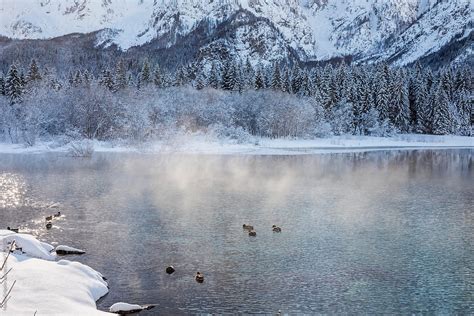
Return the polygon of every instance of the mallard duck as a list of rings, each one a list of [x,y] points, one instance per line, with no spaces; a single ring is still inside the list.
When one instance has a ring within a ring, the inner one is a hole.
[[[248,235],[249,233],[249,236],[255,237],[256,235],[256,231],[254,230],[250,230],[252,231],[249,231]]]
[[[173,266],[168,266],[166,269],[166,273],[168,274],[172,274],[176,271],[175,270]]]
[[[281,228],[275,225],[273,225],[272,228],[273,232],[276,232],[280,233],[282,231]]]
[[[46,227],[47,229],[51,229],[53,225],[52,224],[51,222],[47,222],[46,225]]]
[[[53,217],[60,217],[61,216],[61,212],[58,211],[56,214],[53,214]]]
[[[7,227],[7,230],[17,233],[19,232],[19,228],[13,228]]]
[[[255,228],[251,225],[243,224],[243,229],[246,230],[250,231],[254,229]]]
[[[46,216],[45,219],[47,221],[51,221],[53,219],[53,215],[49,215],[51,216]]]
[[[198,271],[195,276],[195,280],[199,283],[203,283],[204,282],[204,278],[203,274]]]

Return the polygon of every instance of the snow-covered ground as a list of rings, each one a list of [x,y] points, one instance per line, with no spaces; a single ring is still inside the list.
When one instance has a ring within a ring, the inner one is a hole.
[[[154,154],[167,153],[214,154],[239,154],[262,155],[292,155],[326,153],[351,152],[398,149],[423,149],[474,148],[474,137],[458,136],[444,136],[407,134],[390,137],[352,136],[342,136],[312,139],[278,139],[256,138],[240,144],[230,140],[224,140],[206,135],[200,134],[196,135],[183,135],[175,136],[165,141],[160,141],[144,143],[134,146],[120,143],[102,142],[94,141],[94,152],[130,152]],[[57,146],[54,142],[38,142],[34,147],[26,147],[20,144],[0,143],[0,153],[31,153],[62,152],[67,153],[70,145]]]
[[[104,315],[109,314],[96,310],[96,301],[108,292],[107,284],[100,273],[81,263],[64,260],[55,261],[56,257],[52,251],[54,247],[48,244],[39,241],[31,235],[25,234],[16,234],[6,230],[0,230],[0,265],[3,261],[14,239],[17,246],[22,248],[22,252],[16,251],[10,255],[4,268],[0,273],[0,277],[11,268],[9,273],[0,291],[1,300],[15,280],[16,282],[11,292],[11,297],[4,308],[0,310],[0,315]]]

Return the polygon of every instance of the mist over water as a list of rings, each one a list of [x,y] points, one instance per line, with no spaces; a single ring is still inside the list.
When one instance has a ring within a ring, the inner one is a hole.
[[[48,242],[56,242],[86,249],[87,255],[70,258],[82,262],[101,272],[108,278],[110,292],[98,305],[102,310],[118,301],[137,303],[158,303],[161,313],[274,313],[279,310],[289,313],[341,313],[362,314],[435,312],[446,314],[474,312],[474,252],[474,167],[472,150],[416,151],[389,151],[301,156],[237,156],[98,154],[91,159],[74,159],[56,154],[36,155],[0,155],[0,225],[21,227]],[[44,229],[44,216],[59,210],[65,215],[50,232]],[[244,222],[256,227],[257,237],[252,239],[241,229]],[[192,279],[197,270],[205,274],[205,283],[199,284]],[[170,276],[165,273],[165,266],[173,264],[178,272]],[[277,235],[270,230],[273,224],[281,225],[283,232]]]

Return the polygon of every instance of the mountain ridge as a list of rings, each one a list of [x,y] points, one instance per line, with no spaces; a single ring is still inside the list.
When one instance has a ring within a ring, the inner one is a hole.
[[[366,1],[328,0],[221,0],[217,1],[175,0],[104,0],[100,1],[88,0],[3,0],[0,5],[0,34],[15,39],[45,39],[58,37],[71,33],[87,34],[97,32],[96,47],[114,47],[122,51],[135,50],[141,47],[147,47],[162,51],[180,45],[179,41],[200,28],[212,37],[205,41],[208,45],[213,42],[228,46],[230,50],[242,60],[249,58],[255,63],[269,62],[297,57],[301,62],[313,62],[349,56],[355,61],[368,62],[388,60],[395,65],[409,64],[439,51],[454,40],[469,38],[473,28],[471,17],[472,9],[469,0],[440,1],[426,0],[370,0]],[[231,33],[218,37],[216,30],[234,22],[233,17],[240,12],[262,19],[258,26],[243,22]],[[453,60],[464,54],[472,55],[472,41],[453,55]],[[196,51],[208,50],[208,46],[201,46]]]

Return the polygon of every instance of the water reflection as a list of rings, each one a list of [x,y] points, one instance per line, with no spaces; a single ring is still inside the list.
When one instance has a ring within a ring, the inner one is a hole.
[[[142,156],[121,154],[97,155],[91,160],[74,159],[52,155],[24,156],[0,155],[0,173],[16,175],[23,183],[23,196],[15,207],[3,205],[0,211],[0,224],[15,222],[34,229],[46,239],[87,249],[87,254],[79,259],[104,273],[110,280],[111,292],[99,305],[104,308],[117,301],[131,301],[141,303],[159,303],[163,313],[273,313],[279,310],[290,313],[369,314],[394,313],[466,313],[473,309],[472,291],[474,204],[472,150],[443,151],[397,151],[286,157],[164,155],[160,156]],[[40,223],[53,203],[60,203],[56,209],[67,215],[53,230],[46,232]],[[252,223],[257,229],[258,237],[250,240],[241,228],[242,223]],[[207,278],[204,284],[193,282],[193,275],[198,270],[203,271]],[[178,270],[169,277],[163,268],[172,263]],[[272,234],[271,224],[282,225],[282,234]]]

